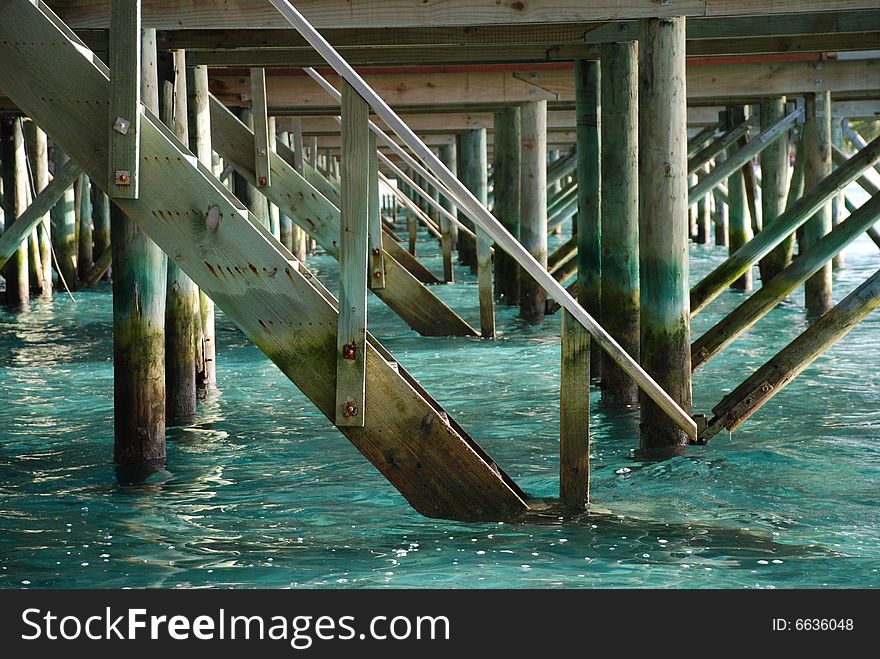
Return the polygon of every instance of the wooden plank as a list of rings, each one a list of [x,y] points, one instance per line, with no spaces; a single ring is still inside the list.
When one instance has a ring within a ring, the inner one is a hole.
[[[44,190],[40,192],[31,204],[14,222],[7,222],[7,228],[0,238],[0,268],[4,267],[9,259],[16,251],[24,240],[65,193],[79,176],[81,172],[80,168],[75,162],[68,160],[56,173],[54,178]]]
[[[313,187],[288,164],[294,158],[289,148],[279,144],[276,152],[270,152],[270,163],[275,179],[275,184],[264,189],[264,193],[331,255],[337,258],[338,252],[339,209]],[[476,335],[476,331],[390,257],[386,251],[386,288],[374,292],[416,331],[427,336]],[[254,135],[216,99],[211,97],[211,124],[213,147],[249,181],[254,181]]]
[[[207,170],[193,159],[151,115],[146,115],[142,130],[142,188],[139,200],[120,200],[120,205],[181,267],[278,366],[330,421],[335,417],[335,377],[337,312],[333,300],[314,285],[315,275],[292,265],[283,249]],[[468,436],[461,434],[440,409],[388,363],[382,349],[367,343],[367,394],[373,412],[362,427],[340,429],[418,511],[428,516],[469,520],[506,519],[526,511],[525,496]],[[39,10],[28,2],[0,3],[0,48],[5,64],[0,70],[0,81],[22,108],[39,121],[49,135],[78,160],[88,175],[102,179],[107,165],[103,111],[96,100],[109,98],[109,80],[40,15]],[[51,102],[43,100],[46,88],[63,90],[70,94]]]
[[[383,252],[383,230],[381,220],[378,157],[375,133],[370,132],[369,143],[369,257],[370,261],[369,270],[369,285],[371,289],[380,289],[385,287],[385,272]]]
[[[271,185],[271,170],[269,164],[269,125],[266,88],[265,70],[261,68],[251,68],[250,73],[253,131],[255,138],[255,159],[256,187],[263,188]]]
[[[443,0],[427,3],[416,0],[385,0],[378,5],[372,0],[298,0],[296,6],[316,28],[436,28],[440,26],[474,26],[537,23],[555,23],[621,20],[668,16],[745,16],[877,9],[874,0],[780,0],[770,3],[753,0],[718,0],[708,3],[703,0],[684,0],[666,3],[649,0],[583,2],[572,0],[531,0],[525,3],[484,0]],[[144,25],[161,29],[216,29],[281,28],[289,26],[265,0],[177,0],[174,13],[168,11],[167,0],[144,0]],[[48,4],[75,28],[105,28],[109,0],[49,0]]]
[[[141,0],[120,0],[110,5],[110,44],[111,90],[108,120],[109,124],[109,170],[107,174],[109,197],[137,199],[139,191],[140,146],[141,52]]]
[[[336,402],[335,425],[364,427],[365,409],[365,358],[367,311],[368,236],[370,224],[370,152],[369,109],[366,103],[347,83],[342,90],[342,123],[343,153],[341,161],[341,191],[339,259],[339,310],[337,332],[336,387]]]

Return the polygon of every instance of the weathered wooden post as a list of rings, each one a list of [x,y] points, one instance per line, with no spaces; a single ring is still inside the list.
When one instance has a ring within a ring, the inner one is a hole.
[[[688,272],[688,218],[685,46],[685,18],[643,19],[641,27],[639,73],[640,85],[640,128],[639,132],[641,363],[643,367],[684,410],[691,410],[691,382]],[[679,447],[687,443],[688,437],[648,396],[642,396],[641,447],[647,449]]]
[[[576,60],[575,65],[577,159],[577,211],[576,228],[578,248],[577,263],[578,300],[588,313],[601,322],[600,307],[602,269],[601,228],[601,193],[600,86],[600,63],[595,60]],[[601,351],[597,349],[590,352],[590,377],[595,380],[600,378]]]
[[[75,194],[74,187],[70,186],[49,213],[52,230],[52,245],[54,249],[59,273],[59,283],[62,288],[71,288],[76,284],[77,260],[75,201]],[[56,145],[50,150],[55,172],[59,171],[70,158]]]
[[[789,157],[789,140],[785,136],[770,145],[761,152],[761,171],[762,177],[761,188],[762,224],[764,228],[770,227],[785,210],[788,189]],[[791,262],[792,241],[787,240],[759,262],[762,283],[770,280]],[[786,98],[782,96],[762,98],[760,109],[760,119],[763,131],[784,117],[786,113]]]
[[[494,119],[494,214],[514,237],[519,237],[520,232],[521,141],[520,110],[519,106],[512,106],[496,113]],[[495,253],[495,293],[497,301],[508,306],[515,306],[519,304],[520,296],[519,266],[513,258],[502,250],[498,249]]]
[[[707,195],[698,202],[696,208],[696,234],[694,240],[697,244],[708,244],[711,231],[711,219],[709,195]],[[707,163],[698,170],[698,176],[708,176],[710,169]]]
[[[102,257],[109,253],[110,247],[110,202],[109,198],[97,185],[93,185],[91,191],[92,209],[94,252],[96,265]],[[102,277],[106,274],[106,270],[102,273]]]
[[[609,119],[601,123],[601,143],[608,146],[602,152],[601,183],[601,237],[602,261],[600,305],[602,321],[605,328],[634,359],[639,360],[639,224],[638,125],[638,42],[607,43],[601,47],[601,108]],[[602,370],[602,399],[622,404],[635,405],[639,402],[638,386],[611,358],[603,355]]]
[[[486,129],[481,128],[463,131],[461,135],[461,156],[459,160],[459,176],[462,182],[485,207],[488,197],[487,142]],[[481,335],[485,338],[495,338],[494,300],[492,286],[491,239],[483,230],[476,227],[476,254],[481,326]],[[462,233],[461,240],[467,237]]]
[[[747,203],[744,177],[741,169],[737,169],[727,180],[729,211],[729,254],[733,254],[752,238],[752,233]],[[745,273],[731,284],[732,288],[748,291],[752,289],[754,276],[750,267]]]
[[[165,464],[165,310],[167,263],[164,253],[114,204],[111,209],[111,238],[114,268],[113,287],[114,325],[114,461],[121,466],[120,479],[137,481]],[[156,35],[154,28],[143,30],[143,70],[141,64],[140,1],[115,1],[111,6],[111,60],[113,84],[127,86],[134,101],[139,103],[141,93],[148,109],[155,114],[159,113]],[[107,117],[112,124],[116,117]]]
[[[32,120],[25,125],[26,139],[28,146],[29,163],[33,177],[34,190],[37,195],[49,185],[49,166],[47,136]],[[40,261],[42,270],[41,275],[42,288],[40,293],[44,297],[52,297],[52,255],[50,217],[48,212],[42,219],[38,227]]]
[[[805,94],[805,120],[803,144],[805,151],[805,189],[810,189],[831,173],[831,108],[830,91]],[[830,262],[821,267],[817,273],[808,279],[805,285],[805,305],[808,312],[814,316],[820,315],[832,307],[832,268]],[[807,250],[831,230],[831,205],[830,200],[809,220],[804,224],[804,246]]]
[[[443,264],[443,277],[446,282],[454,282],[454,270],[452,253],[457,243],[458,227],[441,214],[439,220],[441,232],[441,249]],[[455,142],[439,146],[438,157],[454,175],[457,171],[456,147]],[[452,214],[456,214],[457,211],[454,204],[448,199],[446,195],[442,195],[440,201],[442,207]],[[397,217],[395,212],[391,217]],[[397,206],[396,201],[392,204]]]
[[[27,208],[28,181],[26,151],[21,118],[16,118],[0,119],[0,157],[2,168],[5,231],[9,229],[15,221]],[[30,302],[30,284],[28,270],[28,244],[26,238],[8,261],[1,273],[6,281],[6,306],[11,309],[25,308]]]
[[[340,265],[339,311],[337,332],[336,389],[335,422],[337,426],[365,426],[366,341],[367,315],[366,295],[368,260],[370,131],[368,126],[369,118],[369,107],[362,97],[348,84],[344,82],[342,92],[342,137],[340,235],[339,261]]]
[[[521,110],[521,190],[520,213],[520,242],[538,262],[547,267],[547,184],[546,147],[547,105],[545,100],[525,102]],[[534,279],[525,273],[520,274],[520,314],[529,323],[542,323],[546,312],[546,292]]]
[[[174,254],[168,260],[165,324],[166,419],[167,424],[180,425],[191,423],[195,419],[197,391],[196,378],[200,324],[199,292],[195,284],[179,267]],[[186,75],[185,70],[185,51],[177,50],[173,52],[174,65],[173,108],[172,116],[162,118],[183,145],[189,146]]]
[[[478,174],[476,165],[471,164],[481,158],[480,153],[486,151],[486,142],[485,129],[469,129],[460,132],[457,137],[457,170],[459,178],[472,192],[478,189],[481,177],[485,180],[486,174]],[[463,233],[459,233],[459,258],[461,263],[469,266],[472,272],[477,272],[477,247],[475,238]],[[470,229],[474,230],[473,222],[460,212],[458,217],[461,222]],[[485,205],[488,198],[477,195]],[[484,153],[482,162],[486,163],[486,157]]]
[[[213,159],[211,139],[208,73],[207,66],[198,66],[187,70],[187,105],[189,124],[189,140],[191,149],[206,168],[212,169]],[[215,314],[214,302],[203,291],[199,290],[199,305],[200,345],[197,351],[199,357],[197,365],[196,380],[197,391],[202,393],[216,389],[217,383],[216,369]]]
[[[94,263],[93,228],[91,197],[91,182],[86,174],[82,174],[76,183],[75,190],[78,233],[78,276],[80,280],[84,279],[91,269]]]
[[[844,124],[848,122],[845,118],[835,117],[831,117],[831,142],[833,146],[839,149],[843,149],[843,142]],[[844,193],[841,192],[832,198],[831,209],[831,224],[832,228],[840,223],[842,218],[842,212],[844,208]],[[832,261],[832,269],[835,270],[845,268],[845,256],[842,251],[836,255]]]

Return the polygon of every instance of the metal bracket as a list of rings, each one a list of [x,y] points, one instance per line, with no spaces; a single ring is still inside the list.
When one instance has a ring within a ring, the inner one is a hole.
[[[117,117],[113,125],[113,130],[122,135],[127,135],[129,131],[131,125],[130,121],[122,117]]]

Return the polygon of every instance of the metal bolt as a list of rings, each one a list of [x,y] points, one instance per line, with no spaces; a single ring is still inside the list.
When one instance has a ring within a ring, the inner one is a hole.
[[[117,186],[129,186],[131,183],[131,175],[130,171],[124,170],[117,170],[115,176],[115,181]]]
[[[131,123],[130,121],[122,117],[117,117],[113,125],[113,130],[125,136],[128,133]]]
[[[260,176],[258,180],[259,186],[263,187],[267,185],[268,184],[267,177],[263,176]]]
[[[381,271],[375,271],[374,276],[376,279],[380,279],[382,276],[382,275]]]
[[[357,344],[353,342],[343,345],[343,358],[348,360],[352,360],[356,359],[357,349]]]
[[[382,253],[381,252],[380,248],[376,247],[375,246],[372,250],[372,253],[374,256],[378,256]]]
[[[348,417],[352,417],[357,416],[358,412],[358,408],[357,404],[352,401],[347,401],[344,406],[344,416],[348,418]]]

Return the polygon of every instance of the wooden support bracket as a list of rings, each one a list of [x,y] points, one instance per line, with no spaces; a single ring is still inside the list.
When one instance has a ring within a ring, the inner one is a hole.
[[[381,219],[378,168],[378,155],[375,134],[371,132],[369,136],[369,256],[370,263],[369,286],[374,290],[385,288],[385,271],[383,245],[382,239],[383,231]]]
[[[140,111],[141,93],[141,0],[118,0],[111,3],[110,54],[110,98],[108,118],[109,124],[108,158],[109,165],[107,190],[111,198],[137,199],[139,194],[139,184],[141,115]]]

